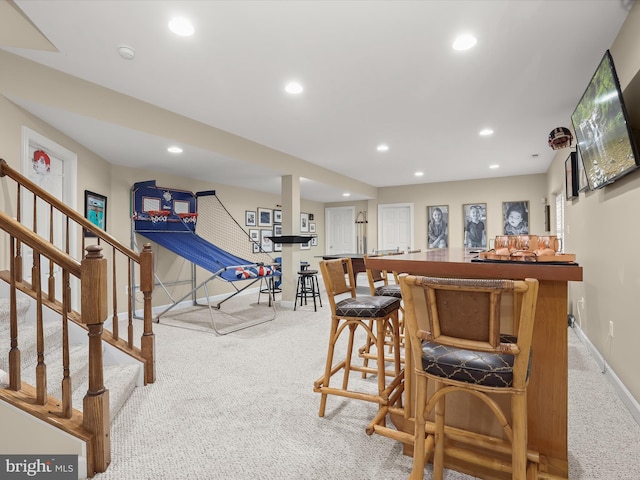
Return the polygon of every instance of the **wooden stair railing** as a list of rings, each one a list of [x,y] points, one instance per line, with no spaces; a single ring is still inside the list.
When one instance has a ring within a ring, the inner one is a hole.
[[[51,244],[56,237],[55,222],[59,223],[62,238],[66,241],[65,253],[70,255],[70,238],[74,225],[92,233],[96,238],[99,245],[108,246],[111,254],[107,258],[111,265],[111,292],[112,324],[111,331],[104,330],[103,339],[115,347],[145,363],[145,384],[155,382],[155,339],[152,326],[151,296],[154,284],[153,271],[153,256],[150,244],[145,244],[142,250],[139,254],[123,244],[103,230],[94,225],[76,211],[69,207],[11,167],[5,160],[0,159],[0,178],[5,177],[13,179],[16,183],[15,217],[18,223],[22,223],[21,193],[33,195],[33,224],[26,227],[37,233],[38,214],[44,210],[49,219],[48,239]],[[122,286],[126,285],[126,292],[134,292],[133,278],[140,278],[139,288],[143,296],[143,332],[138,346],[134,339],[133,321],[135,309],[132,299],[134,295],[127,295],[127,330],[126,339],[120,337],[118,317],[119,308],[117,291],[123,291]],[[53,274],[53,265],[50,261],[47,296],[48,300],[55,303],[56,280]],[[22,279],[22,258],[20,241],[16,245],[16,277],[19,283]],[[85,236],[80,232],[82,246],[80,251],[85,252]],[[7,272],[0,271],[0,279],[8,280]],[[56,214],[62,215],[62,219],[53,221]],[[46,207],[38,206],[38,198]],[[70,319],[75,322],[75,316],[71,314]],[[107,256],[109,251],[104,251]],[[135,269],[139,270],[136,275]]]
[[[139,255],[125,246],[10,167],[4,160],[0,159],[0,177],[15,179],[15,219],[5,212],[0,212],[0,229],[9,235],[9,271],[0,271],[0,278],[10,285],[10,325],[11,347],[9,354],[9,388],[0,389],[0,398],[25,411],[87,442],[87,475],[105,471],[110,461],[109,406],[108,392],[103,381],[102,342],[106,342],[144,363],[144,384],[155,382],[155,366],[154,337],[152,326],[153,255],[148,243]],[[35,387],[21,383],[21,366],[16,304],[17,289],[28,295],[36,301],[36,328],[37,358]],[[68,321],[72,321],[88,331],[89,359],[89,388],[84,400],[82,412],[72,407],[69,356]],[[62,392],[60,402],[47,394],[47,367],[44,355],[43,306],[56,311],[62,317],[62,358],[63,366]],[[135,307],[131,294],[127,297],[127,339],[120,338],[118,330],[118,286],[127,285],[127,292],[132,292],[134,275],[138,275],[143,301],[143,331],[138,346],[134,340],[133,316]],[[82,250],[88,253],[79,261],[70,255],[70,235],[77,235],[76,228],[86,229],[96,236],[98,244],[86,245],[82,234]],[[33,195],[33,225],[22,225],[21,199],[25,195]],[[23,247],[30,248],[33,254],[30,283],[23,279]],[[111,272],[111,302],[113,310],[111,331],[106,331],[103,325],[108,316],[108,276]],[[37,233],[38,217],[43,211],[47,214],[49,227],[48,238]],[[66,252],[53,245],[53,239],[62,236]],[[80,288],[72,289],[72,280],[75,276],[80,282]],[[11,192],[6,180],[2,180],[4,193]],[[72,310],[73,304],[80,305],[80,312]],[[109,254],[111,258],[102,256],[104,247]],[[42,278],[43,272],[49,275],[45,282]],[[11,208],[11,204],[5,204],[5,211]],[[55,405],[60,405],[60,411],[55,411]],[[63,229],[56,233],[55,227]]]

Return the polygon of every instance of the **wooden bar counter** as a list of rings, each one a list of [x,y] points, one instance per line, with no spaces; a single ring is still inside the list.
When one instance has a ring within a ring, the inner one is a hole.
[[[568,478],[567,414],[568,408],[568,348],[567,344],[568,281],[582,281],[582,267],[576,264],[559,264],[519,262],[480,262],[472,261],[478,254],[467,253],[462,249],[439,249],[419,253],[367,258],[367,268],[422,275],[465,278],[504,278],[517,280],[527,278],[536,278],[540,282],[533,338],[533,362],[528,392],[528,448],[540,454],[538,478]],[[410,435],[399,435],[398,439],[404,442],[404,454],[413,455],[413,411],[410,373],[412,368],[408,363],[403,386],[404,414],[391,413],[391,420],[398,430]],[[480,471],[470,466],[451,460],[446,466],[481,478],[490,479],[511,478],[503,472]],[[471,411],[456,410],[456,422],[464,428],[467,421],[477,425],[484,414],[482,409]]]

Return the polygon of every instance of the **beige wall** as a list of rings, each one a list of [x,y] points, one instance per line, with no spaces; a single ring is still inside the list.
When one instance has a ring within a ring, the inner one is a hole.
[[[636,254],[635,240],[640,238],[640,225],[636,213],[640,204],[640,169],[599,190],[580,193],[578,198],[565,204],[566,251],[577,254],[577,259],[584,269],[584,281],[570,283],[570,310],[576,317],[578,324],[601,355],[636,400],[640,403],[640,377],[637,372],[636,352],[640,338],[640,256]],[[640,70],[640,8],[637,4],[630,13],[617,38],[610,48],[623,90],[629,85]],[[547,194],[550,198],[555,194],[564,195],[564,162],[568,154],[568,150],[558,151],[548,172]],[[640,102],[635,95],[631,104],[625,92],[628,110],[636,116],[640,113]],[[609,339],[609,321],[614,321],[614,337]],[[578,85],[575,90],[582,92],[587,85]]]

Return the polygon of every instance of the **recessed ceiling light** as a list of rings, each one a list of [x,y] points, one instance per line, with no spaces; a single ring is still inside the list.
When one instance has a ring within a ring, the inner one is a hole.
[[[182,153],[183,151],[183,149],[177,146],[171,146],[167,148],[167,151],[171,153]]]
[[[424,172],[420,171],[418,171],[413,174],[417,177],[422,177],[424,174]]]
[[[479,135],[484,136],[489,136],[493,134],[495,132],[491,129],[487,128],[488,129],[484,129],[479,132]]]
[[[376,147],[377,151],[381,152],[385,152],[389,150],[389,146],[385,144],[381,144]]]
[[[349,197],[351,194],[347,192],[345,193],[343,193],[343,197]]]
[[[192,36],[195,30],[193,26],[190,21],[183,17],[175,17],[169,21],[168,27],[171,31],[177,35],[182,36]]]
[[[285,86],[285,91],[291,94],[298,94],[302,93],[304,89],[302,85],[299,83],[294,81],[289,83]]]
[[[489,168],[491,169],[495,169],[499,168],[499,165],[497,164],[492,164],[494,165],[490,165]]]
[[[462,34],[456,38],[452,46],[456,51],[462,51],[470,49],[474,47],[477,43],[477,39],[473,35],[469,34]]]

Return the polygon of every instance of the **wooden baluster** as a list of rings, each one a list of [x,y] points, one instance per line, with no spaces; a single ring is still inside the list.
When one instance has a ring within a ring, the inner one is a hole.
[[[56,288],[54,273],[54,262],[50,258],[49,263],[48,291],[48,300],[53,302],[55,299],[55,286]],[[50,218],[49,223],[49,242],[54,246],[54,238],[53,217],[54,213],[53,209],[53,205],[49,205],[49,214]]]
[[[17,239],[16,246],[16,251],[14,263],[15,265],[15,269],[14,273],[16,282],[21,282],[23,277],[22,272],[22,263],[21,246],[21,242]],[[22,185],[18,184],[17,192],[16,211],[16,218],[19,223],[21,222],[21,204],[20,200],[21,194],[21,186]]]
[[[155,337],[152,330],[152,293],[154,284],[153,265],[153,255],[151,243],[144,244],[143,250],[140,255],[140,286],[144,299],[144,332],[141,341],[141,346],[142,354],[146,361],[145,370],[145,384],[155,382]]]
[[[104,472],[111,461],[110,439],[109,391],[104,387],[102,340],[103,323],[108,313],[107,300],[107,262],[102,253],[102,247],[98,245],[91,245],[86,248],[86,254],[81,263],[81,314],[82,322],[88,327],[89,347],[89,388],[83,402],[83,426],[93,434],[94,438],[93,447],[94,469],[98,472]]]
[[[62,393],[62,416],[65,418],[71,418],[72,414],[72,381],[70,375],[69,341],[68,328],[68,313],[70,309],[71,298],[70,279],[69,271],[63,270],[63,285],[65,285],[63,292],[62,324],[63,368]]]
[[[128,313],[127,317],[128,333],[128,344],[130,348],[133,344],[133,313],[135,305],[132,299],[135,293],[133,289],[132,282],[132,267],[133,261],[128,258],[127,263],[128,268],[127,275],[128,293],[127,297]]]
[[[119,338],[119,330],[117,293],[117,276],[116,259],[117,253],[116,249],[112,245],[112,294],[113,300],[112,333],[112,338],[117,339]]]
[[[32,287],[35,291],[36,295],[36,318],[37,354],[36,379],[36,403],[40,405],[45,405],[48,399],[47,390],[47,369],[44,356],[44,351],[45,347],[44,342],[43,313],[42,297],[41,278],[41,261],[40,254],[34,251],[33,256],[34,265],[32,271]]]
[[[18,346],[18,333],[16,303],[16,263],[18,263],[14,257],[10,264],[10,328],[10,336],[11,348],[9,354],[9,381],[10,389],[18,392],[21,388],[21,353]],[[10,247],[11,253],[13,256],[16,240],[12,235],[10,238]]]

